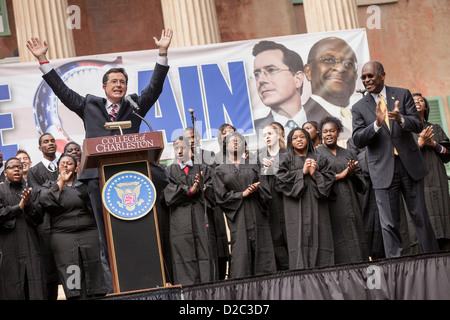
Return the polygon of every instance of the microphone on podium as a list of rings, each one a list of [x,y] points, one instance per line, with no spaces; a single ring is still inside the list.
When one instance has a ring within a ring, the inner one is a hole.
[[[133,114],[140,118],[141,120],[145,122],[151,132],[153,132],[153,130],[149,123],[137,112],[140,112],[140,108],[136,102],[132,99],[130,95],[127,95],[125,98],[126,101],[130,104],[132,108]]]

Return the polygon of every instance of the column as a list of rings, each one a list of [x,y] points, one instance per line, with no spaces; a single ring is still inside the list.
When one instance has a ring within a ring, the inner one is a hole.
[[[174,36],[172,40],[171,46],[177,47],[199,45],[216,43],[220,42],[220,37],[215,4],[215,0],[161,0],[162,9],[165,28],[172,28],[174,31]]]
[[[26,42],[32,37],[37,37],[42,41],[47,41],[49,48],[47,55],[48,59],[56,59],[72,57],[76,56],[75,46],[72,31],[66,24],[69,15],[66,11],[68,6],[68,0],[13,0],[13,5],[15,21],[17,32],[18,49],[21,62],[35,61],[34,57],[26,47]]]
[[[359,28],[359,23],[358,21],[356,0],[304,0],[303,3],[305,15],[305,19],[308,33],[352,29]]]

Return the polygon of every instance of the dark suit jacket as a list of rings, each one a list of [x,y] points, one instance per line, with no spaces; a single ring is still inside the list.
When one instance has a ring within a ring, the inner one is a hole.
[[[307,121],[317,121],[320,125],[320,121],[327,116],[331,116],[321,105],[311,98],[309,98],[303,107],[305,111],[306,115]],[[262,130],[266,125],[271,124],[274,120],[274,119],[271,111],[266,117],[254,120],[255,130]],[[296,124],[300,127],[303,127],[303,123]]]
[[[327,111],[317,102],[313,99],[309,98],[306,102],[303,107],[307,116],[307,120],[310,121],[315,121],[320,124],[321,120],[328,116],[332,115]]]
[[[352,107],[353,127],[353,132],[352,136],[355,146],[361,149],[368,146],[368,162],[370,175],[374,189],[388,188],[392,181],[394,169],[394,146],[397,150],[400,158],[409,175],[416,181],[421,180],[428,172],[425,165],[424,160],[417,143],[414,138],[412,132],[419,133],[422,131],[423,125],[416,108],[410,91],[406,89],[386,86],[387,107],[390,112],[395,108],[395,100],[399,101],[399,109],[405,121],[403,127],[397,122],[390,120],[390,131],[384,121],[381,128],[376,132],[374,128],[374,123],[376,120],[376,104],[371,94],[367,94]]]
[[[68,87],[66,85],[58,75],[54,69],[43,76],[44,79],[65,106],[69,109],[77,114],[84,122],[85,134],[85,138],[119,135],[121,130],[109,130],[104,127],[105,122],[110,122],[105,106],[107,99],[89,94],[83,97]],[[149,85],[142,91],[140,96],[136,94],[131,95],[132,99],[139,105],[140,109],[139,113],[143,118],[157,100],[162,91],[165,78],[170,67],[156,63]],[[138,133],[142,120],[138,117],[133,115],[131,106],[124,98],[123,100],[116,121],[126,121],[130,120],[132,124],[131,128],[123,129],[123,134]],[[83,181],[83,175],[87,175],[90,179],[98,177],[96,169],[91,170],[87,169],[80,175],[79,179]]]

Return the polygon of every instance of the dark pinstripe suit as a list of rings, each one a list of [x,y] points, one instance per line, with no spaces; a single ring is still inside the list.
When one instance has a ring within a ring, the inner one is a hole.
[[[44,79],[65,106],[69,109],[74,112],[83,120],[84,124],[86,138],[120,135],[120,130],[109,130],[104,127],[105,122],[110,122],[105,106],[106,102],[105,98],[88,94],[84,97],[72,90],[64,83],[54,69],[43,76]],[[98,169],[87,169],[79,176],[79,180],[87,184],[97,224],[99,230],[101,243],[105,256],[108,257],[108,252],[107,248],[100,188],[98,178]],[[130,96],[140,106],[140,114],[143,118],[157,100],[162,91],[165,78],[170,67],[156,63],[149,85],[141,92],[141,95],[133,94]],[[131,128],[123,130],[123,134],[138,133],[141,123],[141,119],[133,114],[130,105],[124,98],[115,121],[125,121],[130,120],[132,124]]]
[[[368,147],[368,162],[370,175],[376,195],[383,235],[384,244],[387,257],[400,256],[402,248],[399,230],[400,218],[399,213],[400,193],[402,193],[412,219],[416,227],[416,232],[423,251],[426,252],[438,250],[437,242],[430,222],[423,195],[423,179],[428,173],[420,150],[411,132],[420,133],[423,125],[415,106],[411,93],[405,89],[386,86],[387,107],[390,112],[395,108],[395,100],[399,100],[399,109],[405,122],[402,126],[397,122],[390,120],[390,131],[384,122],[381,129],[375,132],[374,123],[376,119],[376,102],[370,93],[366,95],[352,107],[353,125],[353,142],[359,148]],[[394,156],[394,146],[398,152],[399,156]]]

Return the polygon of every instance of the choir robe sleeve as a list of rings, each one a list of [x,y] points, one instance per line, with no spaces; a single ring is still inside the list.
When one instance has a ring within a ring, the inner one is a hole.
[[[187,204],[197,200],[200,192],[202,192],[200,187],[195,195],[190,195],[190,190],[194,183],[195,174],[189,176],[185,174],[183,170],[182,171],[177,163],[168,167],[167,169],[169,181],[163,192],[165,201],[168,206],[178,206]],[[212,187],[212,178],[210,172],[207,167],[202,165],[201,167],[194,166],[192,170],[203,171],[204,175],[204,182],[205,190],[204,195],[207,200],[207,206],[214,202],[214,192],[211,191]]]
[[[216,202],[231,221],[234,221],[235,215],[241,206],[244,198],[242,191],[230,190],[225,186],[223,179],[223,170],[226,169],[225,165],[219,165],[215,170],[213,176],[213,183],[215,195]]]
[[[303,167],[304,161],[299,156],[294,158],[295,166],[291,165],[288,152],[280,156],[280,164],[276,176],[278,189],[285,195],[289,197],[301,198],[306,189],[306,184],[312,182],[312,178],[309,174],[305,175],[303,173]],[[313,184],[313,191],[316,198],[326,198],[330,195],[334,181],[335,173],[331,171],[330,166],[326,158],[316,154],[314,157],[317,163],[315,175],[315,181]]]

